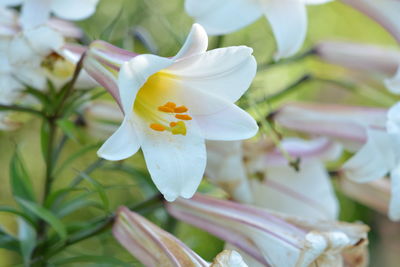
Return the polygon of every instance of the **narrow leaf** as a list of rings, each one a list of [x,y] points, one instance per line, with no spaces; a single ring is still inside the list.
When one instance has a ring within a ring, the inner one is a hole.
[[[37,204],[36,203],[17,198],[18,203],[19,203],[34,214],[48,223],[57,233],[60,236],[61,240],[65,240],[67,236],[67,232],[64,225],[52,212]]]
[[[35,202],[35,197],[30,179],[21,157],[17,150],[12,158],[10,165],[10,177],[11,181],[10,182],[12,190],[13,196],[17,198],[23,199]]]
[[[19,244],[18,240],[13,236],[5,231],[4,229],[0,227],[0,248],[1,248],[13,251],[18,252],[20,247]]]
[[[110,212],[110,210],[109,201],[105,190],[102,184],[101,184],[94,179],[90,177],[90,176],[83,172],[80,172],[79,175],[86,180],[91,183],[94,187],[95,191],[97,191],[101,200],[102,200],[104,208],[106,212]]]
[[[11,207],[7,206],[0,206],[0,212],[4,212],[13,214],[18,216],[24,219],[28,222],[33,226],[35,227],[36,224],[33,219],[29,217],[28,214],[26,214]]]

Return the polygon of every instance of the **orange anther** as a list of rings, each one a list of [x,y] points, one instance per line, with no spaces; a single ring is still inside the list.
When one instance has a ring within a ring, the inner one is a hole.
[[[174,109],[166,106],[160,106],[159,108],[158,106],[158,110],[164,112],[169,113],[173,113],[174,111]]]
[[[176,107],[176,104],[172,102],[168,102],[163,106],[173,109]]]
[[[177,113],[183,113],[188,111],[188,108],[184,106],[181,106],[174,108],[174,112]]]
[[[169,126],[170,124],[170,127],[174,127],[178,124],[175,122],[170,122]]]
[[[154,123],[150,125],[150,128],[156,131],[160,131],[161,132],[166,130],[166,127],[163,125]]]
[[[175,118],[182,120],[192,120],[192,117],[188,115],[177,114],[176,116],[175,114]]]

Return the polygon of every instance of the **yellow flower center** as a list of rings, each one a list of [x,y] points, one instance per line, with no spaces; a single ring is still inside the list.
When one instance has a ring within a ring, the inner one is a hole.
[[[167,99],[176,99],[177,97],[175,87],[176,77],[166,72],[161,71],[151,75],[142,87],[137,94],[134,106],[134,112],[140,116],[148,122],[151,129],[155,131],[162,132],[167,131],[175,135],[186,135],[187,131],[185,121],[192,120],[192,117],[187,114],[188,108],[183,105],[178,105],[171,101],[164,101]]]

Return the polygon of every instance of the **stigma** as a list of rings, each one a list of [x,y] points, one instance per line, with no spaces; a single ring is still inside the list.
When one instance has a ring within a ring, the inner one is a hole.
[[[167,125],[160,123],[151,123],[149,127],[155,131],[161,132],[168,131],[175,135],[186,135],[187,131],[185,121],[192,120],[192,117],[184,113],[185,113],[189,110],[185,105],[179,106],[172,102],[167,102],[167,103],[157,108],[157,111],[171,115],[171,118],[177,119],[177,121],[172,121]]]

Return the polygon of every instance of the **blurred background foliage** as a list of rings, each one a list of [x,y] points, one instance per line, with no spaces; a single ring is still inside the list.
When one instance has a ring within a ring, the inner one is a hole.
[[[221,46],[246,45],[252,47],[260,68],[248,97],[261,104],[257,107],[263,114],[267,114],[284,102],[296,100],[336,103],[348,103],[387,107],[397,100],[388,94],[381,84],[369,83],[367,78],[357,73],[321,62],[314,55],[283,64],[272,64],[272,56],[275,49],[274,39],[266,19],[262,18],[255,23],[239,31],[222,37],[210,37],[209,48]],[[183,9],[183,0],[102,0],[95,15],[89,19],[78,23],[86,33],[85,44],[96,39],[102,39],[129,50],[139,53],[156,53],[163,56],[172,56],[179,50],[193,22]],[[89,136],[84,126],[75,130],[76,139],[68,141],[59,162],[71,162],[57,174],[54,190],[65,186],[88,166],[97,167],[95,171],[85,170],[104,190],[107,199],[99,197],[100,193],[96,184],[87,179],[75,187],[76,192],[69,196],[70,201],[83,192],[87,193],[86,203],[78,202],[77,210],[64,218],[66,223],[79,221],[85,223],[104,214],[104,204],[114,211],[119,205],[136,203],[154,194],[155,190],[146,172],[142,155],[139,153],[123,163],[112,163],[99,160],[96,155],[96,149],[102,140]],[[334,2],[329,4],[308,7],[309,15],[309,33],[301,54],[310,50],[319,40],[345,40],[396,47],[396,42],[377,24],[358,12],[339,2]],[[16,148],[20,151],[37,195],[42,195],[44,166],[40,152],[40,123],[33,119],[16,132],[1,132],[0,137],[0,180],[0,204],[16,206],[11,194],[9,180],[9,163]],[[341,203],[341,219],[347,221],[362,221],[371,226],[373,230],[370,234],[371,266],[398,266],[400,243],[398,239],[400,231],[396,224],[389,222],[387,218],[345,197],[338,192]],[[64,262],[64,266],[116,266],[112,263],[107,263],[109,258],[119,259],[134,266],[140,266],[112,237],[109,231],[72,246],[57,256],[54,261],[55,266],[63,265],[61,260],[57,264],[57,259],[86,255],[99,257],[82,257],[80,263],[72,263]],[[151,219],[175,234],[203,257],[209,261],[223,248],[223,242],[199,230],[171,219],[162,209],[147,214]],[[13,253],[0,249],[0,266],[12,266],[20,263],[20,259]],[[9,231],[16,232],[16,222],[13,217],[4,213],[0,213],[1,224]],[[143,45],[140,33],[144,31],[151,37],[153,45]],[[220,192],[205,182],[201,189],[219,194]],[[81,156],[74,160],[69,160],[70,155],[77,153]],[[309,74],[317,79],[301,79]],[[352,86],[343,86],[334,81],[339,81]],[[96,263],[84,262],[93,259]],[[282,91],[286,93],[271,96]],[[359,84],[360,76],[364,83]],[[246,105],[245,101],[239,103]],[[298,85],[290,87],[294,83]]]

